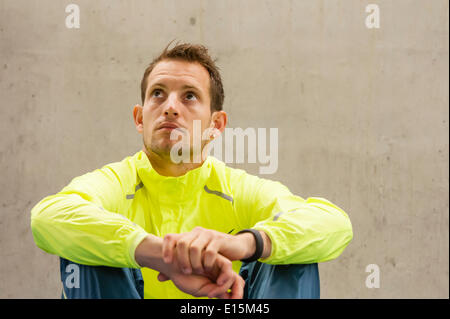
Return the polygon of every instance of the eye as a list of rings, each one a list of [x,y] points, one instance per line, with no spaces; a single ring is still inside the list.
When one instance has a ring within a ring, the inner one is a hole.
[[[197,99],[196,95],[192,92],[187,92],[186,97],[188,100],[193,100]]]
[[[152,96],[159,97],[163,96],[162,95],[162,90],[160,89],[156,89],[152,92]]]

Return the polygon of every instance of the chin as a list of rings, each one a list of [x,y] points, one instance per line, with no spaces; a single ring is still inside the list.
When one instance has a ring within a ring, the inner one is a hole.
[[[173,146],[176,142],[177,141],[164,140],[162,141],[152,142],[150,147],[151,151],[160,155],[170,155],[170,152]]]

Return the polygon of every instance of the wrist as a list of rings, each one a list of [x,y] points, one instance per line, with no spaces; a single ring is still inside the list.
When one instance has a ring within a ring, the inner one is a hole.
[[[256,247],[256,242],[254,237],[251,233],[245,232],[244,233],[240,233],[235,236],[238,241],[239,241],[237,246],[242,248],[239,255],[236,259],[238,260],[242,260],[246,259],[250,257],[255,253]]]
[[[162,257],[162,246],[163,240],[156,236],[149,234],[142,241],[136,248],[135,253],[135,260],[141,267],[145,267],[160,271],[165,268],[165,264]]]
[[[271,254],[272,250],[272,243],[270,237],[263,231],[259,231],[263,239],[264,244],[263,248],[264,246],[263,252],[261,258],[262,259],[268,258]]]
[[[235,236],[240,239],[239,246],[244,247],[243,251],[241,255],[238,259],[243,260],[247,259],[251,257],[255,254],[256,250],[256,241],[255,237],[252,233],[248,232],[244,232]],[[263,243],[263,249],[261,254],[260,259],[264,259],[270,256],[271,252],[271,240],[269,236],[263,231],[258,231],[261,236]]]

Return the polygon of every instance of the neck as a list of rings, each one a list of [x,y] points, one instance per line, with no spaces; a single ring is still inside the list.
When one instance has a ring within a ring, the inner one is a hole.
[[[173,163],[169,156],[163,156],[152,151],[149,151],[144,148],[143,151],[145,152],[152,166],[156,171],[159,175],[166,176],[171,176],[176,177],[181,176],[185,174],[189,171],[195,169],[203,165],[204,159],[199,163]]]

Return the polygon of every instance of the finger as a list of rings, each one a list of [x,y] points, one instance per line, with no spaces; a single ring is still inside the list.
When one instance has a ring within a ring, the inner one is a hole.
[[[209,282],[202,286],[195,292],[192,295],[196,297],[201,297],[208,296],[211,291],[218,286],[215,283]]]
[[[222,271],[218,278],[217,279],[217,283],[219,286],[212,291],[210,292],[209,296],[212,297],[216,297],[223,298],[223,295],[227,293],[229,289],[231,289],[234,283],[238,278],[237,274],[233,272],[230,261],[226,259],[223,263],[221,270]]]
[[[245,285],[245,281],[244,280],[241,276],[237,275],[235,276],[239,277],[235,280],[231,289],[230,296],[231,299],[242,299]]]
[[[189,251],[190,261],[192,268],[195,273],[200,274],[204,273],[204,271],[202,263],[202,253],[205,248],[209,243],[211,239],[211,236],[207,233],[201,233],[197,238],[193,240],[190,246]]]
[[[205,248],[203,261],[203,265],[206,271],[210,272],[212,271],[215,264],[220,246],[220,242],[218,241],[211,241],[207,247]]]
[[[208,297],[211,298],[216,298],[227,294],[228,290],[232,287],[234,279],[232,278],[228,279],[223,285],[218,286],[210,291],[208,294]]]
[[[163,242],[162,250],[163,258],[163,259],[165,263],[171,263],[173,259],[173,256],[177,241],[181,236],[180,234],[168,234],[164,237]]]
[[[216,255],[218,256],[217,261],[217,265],[219,268],[219,275],[216,280],[218,287],[212,290],[208,295],[211,298],[220,296],[227,292],[229,288],[230,289],[237,277],[233,270],[231,261],[220,255]]]
[[[178,240],[176,244],[176,248],[177,258],[182,271],[186,274],[191,274],[192,270],[192,267],[190,263],[189,250],[192,241],[196,239],[198,235],[198,233],[194,232],[188,232],[190,233],[183,234]]]
[[[159,273],[157,279],[161,282],[166,281],[170,279],[169,277],[162,273]]]
[[[219,273],[216,281],[218,285],[223,285],[228,281],[232,279],[235,275],[235,274],[232,267],[232,262],[226,258],[219,254],[217,254],[217,265],[219,268]]]
[[[217,298],[224,299],[241,299],[243,298],[245,283],[244,279],[240,276],[236,274],[236,279],[232,285],[232,287],[226,292],[222,294],[217,296]]]

